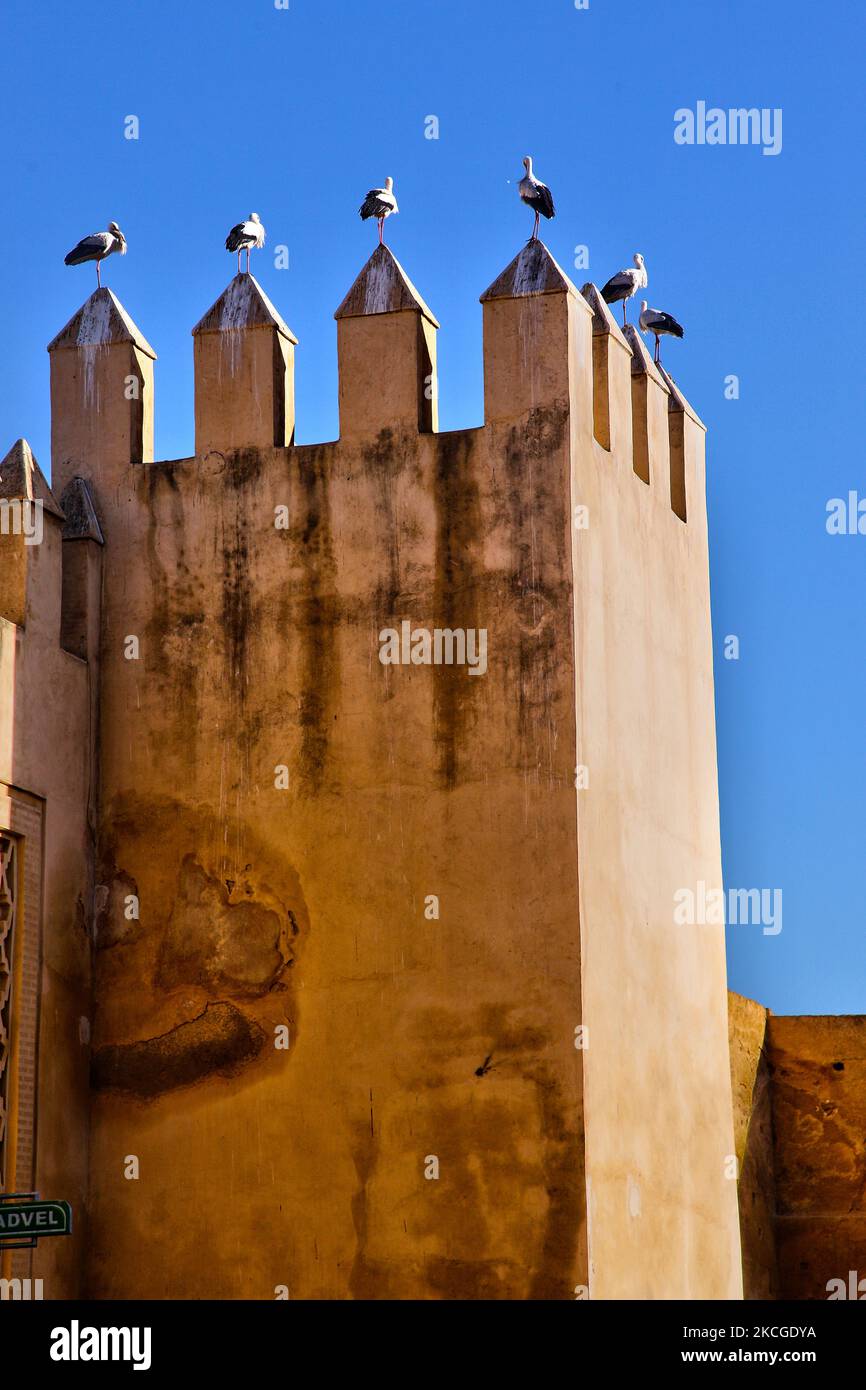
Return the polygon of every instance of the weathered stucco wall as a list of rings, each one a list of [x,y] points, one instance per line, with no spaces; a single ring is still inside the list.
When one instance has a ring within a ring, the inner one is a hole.
[[[111,908],[99,926],[92,1293],[155,1295],[164,1284],[165,1242],[181,1296],[269,1296],[284,1283],[295,1297],[564,1296],[579,1276],[582,1216],[580,1071],[570,1039],[579,1010],[575,875],[560,870],[574,860],[573,737],[569,729],[568,587],[561,574],[567,514],[553,487],[529,515],[509,493],[509,469],[496,476],[482,435],[394,439],[385,434],[365,444],[198,459],[140,470],[136,498],[146,525],[128,547],[126,597],[107,612],[103,737],[103,879],[112,890]],[[493,660],[486,678],[456,668],[382,667],[377,634],[407,616],[417,625],[486,626]],[[546,649],[522,657],[533,600],[520,602],[520,558],[531,524],[551,631]],[[126,925],[113,905],[128,890],[141,898],[141,922]],[[123,660],[123,636],[141,634],[141,661]],[[162,1213],[152,1261],[143,1256],[147,1224]],[[231,1221],[207,1218],[231,1193],[238,1207]],[[141,1180],[123,1179],[123,1156],[140,1155]],[[274,1050],[274,1027],[290,1026],[290,1051]],[[274,507],[288,505],[291,529],[274,530]],[[441,1162],[439,1182],[423,1178],[426,1155]],[[439,921],[424,919],[426,895],[439,896]],[[291,769],[288,790],[274,788],[276,766]]]
[[[196,458],[152,463],[152,350],[112,295],[99,291],[51,345],[55,483],[88,478],[105,538],[100,691],[100,790],[87,1293],[95,1297],[270,1297],[283,1285],[293,1298],[572,1298],[589,1284],[592,1297],[738,1297],[740,1288],[736,1195],[724,1166],[733,1149],[721,931],[673,923],[674,891],[720,880],[703,474],[703,429],[670,380],[653,368],[639,339],[624,341],[591,286],[581,297],[539,243],[524,250],[484,296],[485,427],[437,435],[435,319],[386,250],[377,251],[339,310],[341,441],[293,449],[293,335],[253,282],[233,282],[197,327]],[[487,632],[487,668],[381,664],[378,634],[402,623]],[[238,418],[251,437],[234,449]]]
[[[352,425],[363,417],[348,402],[342,443],[296,449],[255,448],[127,469],[110,461],[92,479],[109,552],[103,635],[101,881],[108,889],[98,931],[89,1293],[101,1297],[189,1296],[268,1297],[282,1284],[296,1297],[568,1297],[585,1276],[579,1004],[567,416],[559,406],[485,430],[438,436],[388,428],[388,392],[407,383],[382,376],[382,427],[373,435]],[[378,660],[380,630],[407,618],[417,625],[487,629],[491,664],[483,677],[456,667],[384,667]],[[526,454],[539,460],[537,488],[524,488]],[[73,467],[87,467],[68,436],[61,444]],[[291,1048],[275,1049],[275,1029],[288,1024]],[[439,897],[439,920],[425,919],[425,897]],[[130,893],[140,900],[139,921],[123,916]],[[140,639],[139,660],[124,658],[127,636]],[[288,507],[289,530],[275,529],[275,508]],[[123,1176],[128,1155],[141,1163],[137,1181]],[[439,1158],[439,1180],[424,1179],[429,1155]],[[351,382],[353,335],[340,373]],[[289,788],[274,787],[279,765],[289,768]]]

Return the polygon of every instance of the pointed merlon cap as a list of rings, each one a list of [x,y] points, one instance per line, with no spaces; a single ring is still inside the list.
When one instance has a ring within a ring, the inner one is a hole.
[[[436,329],[441,326],[397,260],[386,245],[379,245],[361,271],[333,317],[339,319],[399,312],[405,310],[418,310]]]
[[[668,387],[646,346],[639,331],[634,325],[628,324],[623,331],[625,339],[632,353],[631,375],[645,375],[651,378],[668,394]]]
[[[241,272],[234,277],[226,289],[192,330],[193,335],[216,332],[267,327],[276,329],[279,334],[295,346],[299,341],[286,324],[259,284],[251,274]]]
[[[63,520],[64,514],[44,476],[26,440],[19,437],[0,464],[0,498],[11,500],[21,500],[42,501],[45,510]]]
[[[95,291],[48,346],[48,351],[53,352],[60,349],[93,346],[107,346],[117,343],[129,342],[152,359],[156,360],[156,353],[141,333],[111,290],[105,286]]]
[[[80,477],[75,477],[68,483],[61,496],[61,505],[66,519],[62,531],[62,540],[91,539],[103,546],[104,540],[96,513],[91,493],[86,480]]]
[[[543,294],[567,292],[577,295],[576,287],[555,260],[544,243],[539,240],[531,240],[480,297],[481,304],[496,299],[509,299]]]
[[[618,325],[600,291],[592,282],[588,282],[582,287],[581,294],[593,313],[593,333],[609,335],[615,339],[630,352],[631,348]]]
[[[682,412],[686,415],[702,430],[706,433],[707,427],[698,416],[662,365],[658,368],[661,377],[670,392],[669,410]]]

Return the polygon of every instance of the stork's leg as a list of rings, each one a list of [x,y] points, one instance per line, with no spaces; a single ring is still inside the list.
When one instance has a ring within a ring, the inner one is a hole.
[[[627,298],[623,298],[623,326],[625,327],[627,324]]]
[[[98,259],[96,263],[97,278],[98,288],[101,287],[100,265],[100,261]]]
[[[382,245],[383,241],[384,217],[379,217],[378,222],[379,244]]]
[[[537,239],[540,222],[540,214],[536,210],[533,234],[531,239]]]
[[[247,265],[246,267],[248,275],[250,272],[250,249],[248,246],[247,251]]]

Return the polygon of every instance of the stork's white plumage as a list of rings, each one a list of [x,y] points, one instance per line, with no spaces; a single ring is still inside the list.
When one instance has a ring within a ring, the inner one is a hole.
[[[64,263],[68,266],[81,264],[91,260],[96,262],[97,279],[98,287],[101,286],[100,265],[102,260],[113,253],[126,254],[127,242],[117,223],[111,221],[106,231],[93,233],[81,240],[65,257]]]
[[[384,222],[387,217],[400,211],[393,192],[394,180],[390,175],[386,180],[383,188],[376,188],[369,190],[359,210],[359,215],[363,221],[375,217],[378,223],[379,243],[383,245],[383,234]]]
[[[623,325],[627,323],[627,300],[634,296],[638,289],[647,288],[648,278],[643,256],[636,252],[633,258],[635,266],[622,269],[609,279],[601,291],[603,298],[607,304],[623,301]]]
[[[526,172],[524,178],[519,181],[518,190],[521,200],[535,212],[535,222],[531,240],[537,240],[540,216],[550,219],[555,216],[554,201],[549,187],[533,176],[532,157],[527,156],[522,160]]]
[[[233,227],[228,235],[225,245],[228,251],[237,253],[238,261],[238,273],[241,268],[240,261],[242,251],[246,250],[247,256],[246,270],[248,274],[250,267],[250,252],[252,248],[263,248],[265,241],[265,230],[257,213],[251,212],[249,219]]]
[[[681,325],[668,313],[650,308],[647,301],[643,299],[639,321],[640,329],[645,333],[652,332],[655,336],[655,361],[658,365],[660,358],[660,336],[667,335],[683,339],[684,331]]]

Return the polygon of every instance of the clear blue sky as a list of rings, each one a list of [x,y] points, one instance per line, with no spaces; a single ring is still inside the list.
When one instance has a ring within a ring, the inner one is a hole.
[[[686,340],[666,347],[666,361],[710,429],[708,476],[724,863],[729,886],[783,889],[783,932],[771,938],[755,927],[730,928],[730,984],[781,1012],[866,1012],[864,781],[866,777],[866,536],[827,536],[826,500],[866,486],[863,372],[865,11],[855,0],[592,0],[584,12],[568,0],[299,0],[281,11],[269,0],[123,0],[89,11],[53,0],[7,0],[0,13],[0,126],[4,291],[0,453],[22,433],[49,467],[48,342],[93,288],[93,268],[64,269],[62,256],[78,238],[116,218],[129,240],[129,255],[107,262],[106,279],[157,351],[157,457],[188,456],[193,446],[192,327],[228,281],[234,265],[222,246],[228,228],[255,208],[269,232],[253,270],[301,341],[296,370],[299,443],[337,436],[335,310],[372,246],[375,233],[355,215],[365,190],[393,174],[402,213],[388,225],[390,243],[440,320],[441,428],[477,425],[482,418],[480,294],[522,245],[530,225],[514,189],[526,151],[556,195],[558,214],[544,238],[574,279],[603,281],[639,248],[648,259],[651,303],[674,312],[687,328]],[[758,147],[675,145],[674,110],[708,106],[783,108],[783,152],[767,158]],[[731,632],[740,638],[740,660],[724,661],[721,642]],[[574,246],[590,247],[589,272],[573,270]],[[290,269],[274,268],[273,246],[289,246]],[[740,377],[740,400],[724,399],[726,375]],[[424,139],[425,116],[439,117],[439,141]],[[124,139],[125,116],[139,117],[140,139]]]

